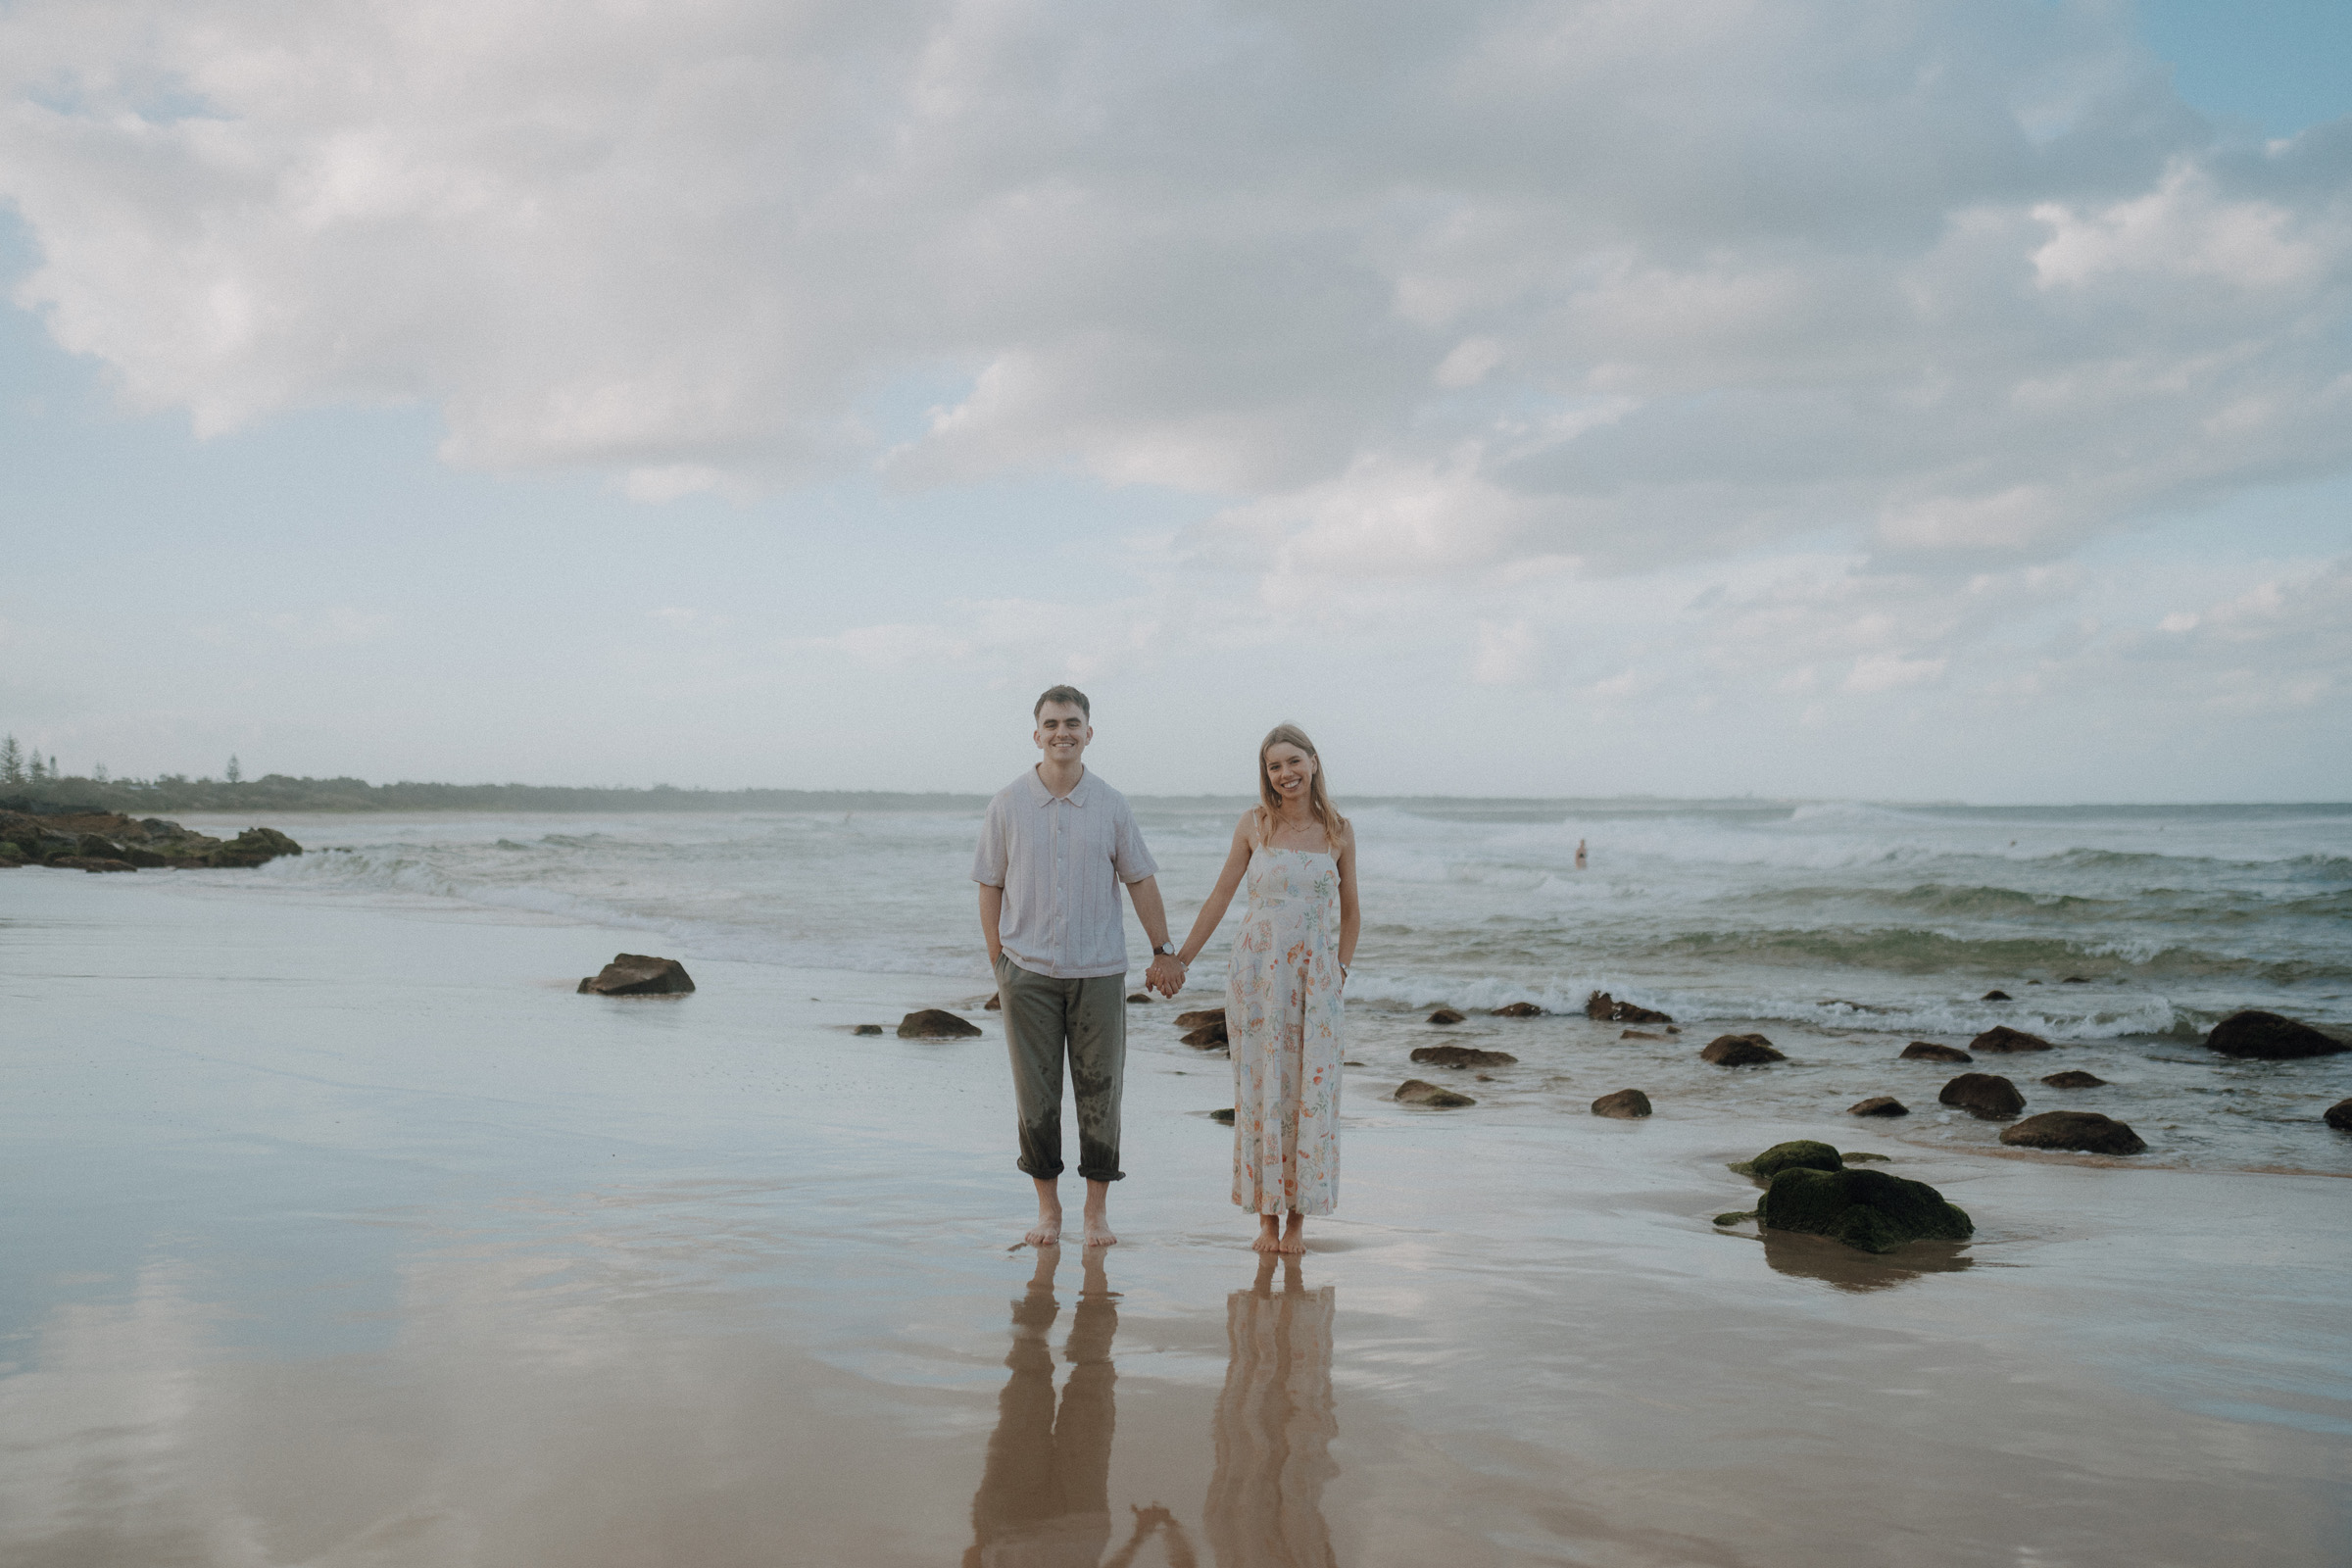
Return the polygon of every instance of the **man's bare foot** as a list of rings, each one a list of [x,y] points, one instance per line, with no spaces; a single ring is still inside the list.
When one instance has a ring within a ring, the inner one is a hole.
[[[1027,1232],[1023,1239],[1025,1243],[1040,1250],[1058,1247],[1061,1235],[1062,1217],[1059,1208],[1049,1211],[1041,1209],[1038,1223]]]
[[[1262,1253],[1273,1253],[1282,1250],[1278,1218],[1272,1215],[1262,1215],[1260,1219],[1260,1230],[1252,1245],[1252,1250]]]
[[[1303,1215],[1295,1211],[1288,1216],[1288,1224],[1277,1249],[1281,1252],[1288,1254],[1298,1254],[1304,1252],[1303,1224]]]
[[[1112,1232],[1103,1213],[1090,1210],[1084,1216],[1084,1246],[1089,1249],[1102,1248],[1116,1245],[1119,1239]]]

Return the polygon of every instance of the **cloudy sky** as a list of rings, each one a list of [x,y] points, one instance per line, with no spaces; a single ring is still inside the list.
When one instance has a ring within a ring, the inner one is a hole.
[[[1776,794],[1983,801],[2344,799],[2352,772],[2352,9],[2330,0],[1487,0],[1104,5],[1099,0],[6,0],[0,14],[0,724],[79,771],[247,771],[572,782],[985,789],[1023,764],[1035,690],[1074,678],[1097,699],[1100,769],[1132,793],[1246,790],[1254,737],[1286,716],[1315,731],[1342,792]]]

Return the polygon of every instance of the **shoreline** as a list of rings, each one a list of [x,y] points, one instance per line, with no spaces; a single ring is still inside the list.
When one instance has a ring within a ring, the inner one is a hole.
[[[990,1465],[991,1439],[1031,1445],[1018,1303],[1032,1275],[999,1036],[937,1044],[839,1032],[942,1001],[937,980],[684,957],[701,990],[641,1002],[568,994],[627,935],[521,911],[267,896],[215,879],[0,878],[0,987],[13,1016],[5,1168],[39,1199],[0,1213],[17,1273],[0,1416],[21,1446],[0,1466],[0,1541],[24,1555],[230,1561],[235,1540],[420,1568],[471,1556],[530,1568],[800,1559],[898,1565],[951,1560],[1039,1500]],[[1129,1059],[1127,1170],[1112,1196],[1110,1423],[1086,1457],[1123,1541],[1133,1508],[1158,1507],[1198,1551],[1310,1524],[1345,1563],[1808,1563],[1822,1560],[2001,1561],[2338,1561],[2352,1378],[2338,1322],[2352,1253],[2320,1179],[1926,1151],[1829,1119],[1668,1113],[1631,1124],[1501,1105],[1480,1122],[1348,1095],[1341,1213],[1313,1227],[1299,1281],[1256,1287],[1246,1217],[1224,1202],[1226,1065],[1140,1041]],[[1753,1184],[1722,1168],[1777,1141],[1828,1133],[1839,1148],[1879,1146],[1976,1218],[1970,1244],[1875,1257],[1813,1239],[1718,1232],[1712,1214],[1752,1203]],[[1267,1515],[1229,1461],[1273,1441],[1303,1445],[1290,1515]],[[1063,1250],[1042,1385],[1068,1405],[1081,1261]],[[1302,1369],[1273,1426],[1255,1346]]]

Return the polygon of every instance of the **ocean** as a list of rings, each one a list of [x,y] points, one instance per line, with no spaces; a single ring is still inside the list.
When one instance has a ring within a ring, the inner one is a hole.
[[[1953,1069],[1892,1058],[1913,1038],[1959,1046],[1997,1023],[2043,1036],[2059,1049],[1976,1063],[2019,1080],[2033,1109],[2096,1108],[2133,1123],[2160,1160],[2218,1167],[2352,1171],[2352,1142],[2317,1124],[2324,1106],[2352,1094],[2352,1055],[2303,1062],[2241,1062],[2207,1054],[2201,1038],[2216,1019],[2254,1006],[2341,1030],[2352,1025],[2352,806],[1975,808],[1742,801],[1421,800],[1355,804],[1365,926],[1350,990],[1351,1054],[1382,1070],[1439,1035],[1420,1020],[1441,1004],[1473,1015],[1447,1036],[1519,1053],[1523,1069],[1489,1080],[1491,1100],[1574,1104],[1620,1086],[1699,1103],[1800,1114],[1839,1098],[1892,1093],[1913,1108],[1902,1134],[1990,1144],[2000,1129],[1939,1108],[1935,1092]],[[325,815],[277,821],[314,851],[237,881],[253,895],[475,906],[644,931],[646,949],[676,956],[939,978],[943,1003],[975,1004],[988,986],[968,874],[980,809],[742,815]],[[1179,939],[1212,882],[1243,801],[1134,798]],[[1696,1063],[1695,1050],[1716,1032],[1761,1029],[1793,1058],[1783,1067],[1731,1071]],[[1683,1034],[1644,1042],[1581,1017],[1592,990],[1671,1013]],[[1182,1002],[1212,1005],[1222,994],[1221,939],[1206,952]],[[2055,1093],[2031,1080],[2079,1067],[2109,1081],[2103,1090]],[[1524,1022],[1487,1018],[1488,1009],[1527,1000],[1555,1016]],[[1176,1049],[1148,1021],[1136,1033],[1145,1049]],[[1130,921],[1131,958],[1140,977],[1146,944]]]

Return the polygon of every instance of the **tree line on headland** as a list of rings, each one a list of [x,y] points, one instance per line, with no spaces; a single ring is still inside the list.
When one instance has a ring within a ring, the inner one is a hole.
[[[450,810],[536,812],[719,811],[795,811],[879,809],[977,809],[987,803],[982,795],[763,789],[712,790],[658,785],[648,788],[403,782],[375,784],[354,777],[315,778],[274,774],[246,778],[234,757],[220,778],[161,774],[146,778],[117,778],[96,767],[90,775],[65,774],[53,760],[25,751],[10,736],[0,739],[0,808],[38,814],[113,811],[135,817],[170,811],[232,812]]]

